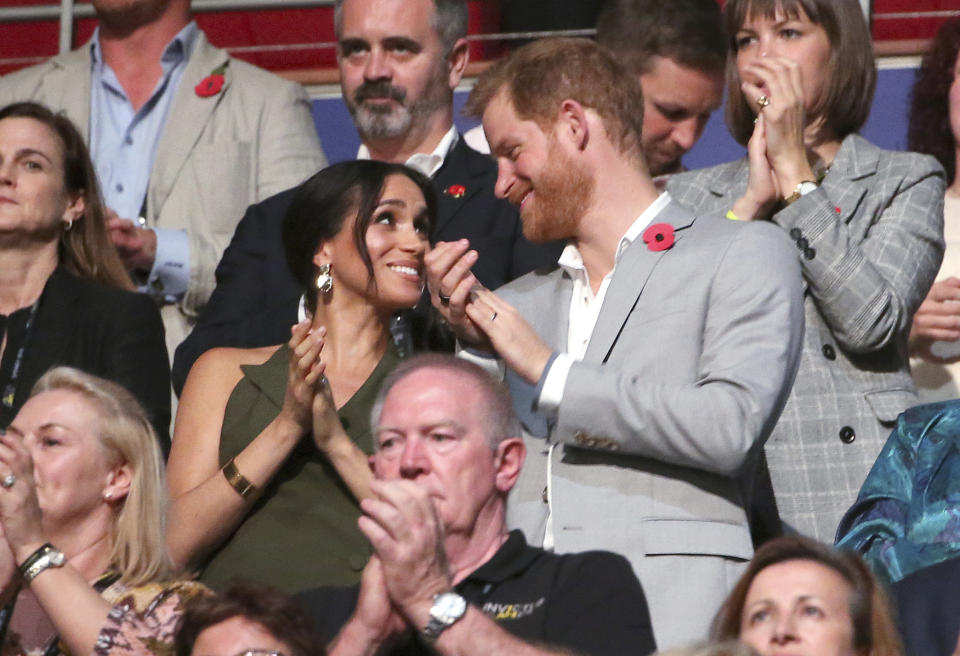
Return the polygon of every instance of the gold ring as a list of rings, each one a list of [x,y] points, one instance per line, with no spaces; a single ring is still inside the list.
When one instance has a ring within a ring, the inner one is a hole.
[[[770,104],[769,98],[765,95],[760,95],[756,100],[756,101],[761,110]]]

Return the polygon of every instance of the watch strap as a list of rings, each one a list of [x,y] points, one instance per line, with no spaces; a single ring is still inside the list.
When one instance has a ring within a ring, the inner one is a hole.
[[[804,180],[799,183],[792,193],[783,199],[784,206],[788,206],[800,198],[807,193],[809,193],[819,186],[817,182],[813,180]]]
[[[46,543],[36,550],[19,565],[18,569],[25,582],[30,583],[34,579],[42,572],[51,567],[62,567],[65,561],[63,553],[58,550],[50,543]]]
[[[423,637],[429,642],[433,642],[438,639],[442,632],[457,622],[465,615],[468,606],[466,600],[457,593],[452,591],[435,595],[433,606],[430,611],[430,618],[425,626],[420,632]],[[439,608],[439,602],[442,597],[451,597],[459,599],[460,608],[456,614],[452,615],[446,613]]]

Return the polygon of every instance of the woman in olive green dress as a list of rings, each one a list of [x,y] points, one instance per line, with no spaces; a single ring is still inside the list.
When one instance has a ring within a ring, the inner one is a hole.
[[[314,175],[296,192],[282,229],[289,266],[303,286],[306,319],[293,327],[290,341],[285,346],[256,349],[215,349],[204,354],[192,368],[181,397],[168,469],[172,506],[167,540],[174,558],[184,566],[202,569],[201,580],[216,587],[235,577],[257,579],[289,592],[325,585],[345,585],[357,582],[370,551],[355,523],[360,513],[356,498],[363,495],[369,472],[359,452],[370,453],[374,445],[367,417],[379,384],[398,361],[388,329],[393,312],[416,305],[424,284],[424,258],[436,206],[429,180],[404,166],[372,161],[350,161],[331,166]]]

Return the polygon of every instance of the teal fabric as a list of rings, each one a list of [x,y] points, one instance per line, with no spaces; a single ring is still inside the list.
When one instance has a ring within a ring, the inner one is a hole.
[[[837,546],[857,551],[864,556],[879,576],[889,582],[895,582],[917,570],[960,555],[960,419],[960,399],[914,407],[901,414],[894,429],[863,485],[857,500],[844,516],[837,531]]]

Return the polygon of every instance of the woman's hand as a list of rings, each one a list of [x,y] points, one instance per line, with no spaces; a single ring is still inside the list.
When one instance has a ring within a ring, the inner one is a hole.
[[[934,341],[957,342],[960,338],[960,278],[950,277],[936,282],[931,288],[927,296],[914,315],[909,339],[911,351],[928,360],[935,361],[942,360],[929,353],[929,344]]]
[[[288,373],[288,381],[282,409],[279,416],[293,423],[305,434],[311,430],[313,420],[312,405],[317,386],[323,374],[325,366],[319,357],[324,343],[325,328],[311,329],[310,320],[305,320],[292,327],[292,335],[288,345],[291,351]]]
[[[799,67],[796,62],[782,57],[759,57],[744,67],[745,77],[759,81],[756,83],[744,80],[741,84],[741,88],[748,102],[762,119],[766,157],[777,183],[780,194],[785,195],[791,193],[801,181],[817,180],[808,159],[805,138],[807,127],[804,91]],[[768,102],[763,106],[759,101],[761,97],[766,97]]]
[[[0,482],[10,475],[16,478],[10,487],[0,486],[0,522],[13,559],[18,563],[46,542],[41,519],[41,515],[33,473],[32,458],[21,437],[12,433],[0,434]],[[0,561],[0,572],[8,565]]]
[[[732,209],[737,218],[747,221],[768,219],[781,198],[781,194],[771,167],[767,159],[764,115],[761,113],[757,118],[752,136],[748,143],[749,177],[746,191],[742,197],[735,202]]]
[[[343,428],[339,417],[328,381],[324,378],[316,387],[312,403],[312,432],[314,441],[319,450],[326,453],[332,442],[338,439],[350,440]]]

